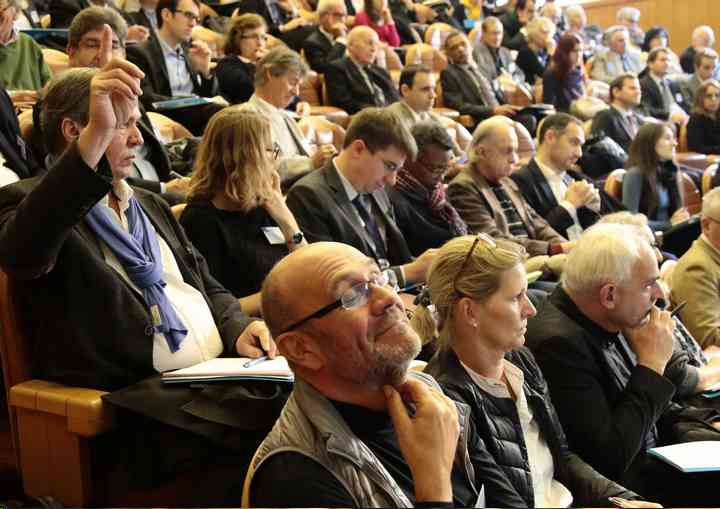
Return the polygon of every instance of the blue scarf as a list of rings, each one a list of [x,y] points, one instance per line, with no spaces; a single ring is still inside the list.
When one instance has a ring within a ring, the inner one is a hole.
[[[164,292],[165,282],[162,278],[162,268],[160,260],[160,250],[157,236],[152,233],[152,228],[146,215],[135,198],[131,197],[126,213],[129,227],[129,233],[124,231],[108,214],[99,202],[90,210],[86,217],[87,224],[100,239],[105,242],[118,259],[132,282],[141,289],[152,314],[155,332],[164,334],[171,352],[178,351],[187,331]]]

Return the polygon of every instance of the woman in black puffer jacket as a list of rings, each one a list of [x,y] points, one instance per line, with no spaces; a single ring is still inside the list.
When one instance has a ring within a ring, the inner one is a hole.
[[[636,499],[637,495],[601,475],[568,449],[564,434],[549,396],[547,384],[530,351],[523,347],[527,319],[536,313],[527,295],[527,278],[523,264],[526,254],[521,246],[507,240],[495,240],[481,233],[478,237],[466,236],[451,240],[441,248],[428,273],[427,289],[420,297],[413,324],[423,338],[439,332],[438,352],[425,369],[438,380],[447,395],[470,406],[472,410],[472,423],[485,445],[527,507],[609,506],[608,497]],[[508,507],[501,495],[486,493],[488,506]],[[633,500],[635,506],[655,505]]]

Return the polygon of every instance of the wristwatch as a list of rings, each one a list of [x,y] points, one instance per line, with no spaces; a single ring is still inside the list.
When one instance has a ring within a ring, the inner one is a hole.
[[[304,239],[304,234],[300,231],[299,231],[293,235],[289,243],[291,245],[298,245],[302,243]]]

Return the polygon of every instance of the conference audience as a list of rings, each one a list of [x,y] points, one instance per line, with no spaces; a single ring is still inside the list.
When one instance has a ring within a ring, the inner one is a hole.
[[[686,307],[681,311],[680,316],[696,340],[703,349],[720,346],[720,262],[718,251],[720,247],[719,223],[720,217],[720,191],[716,188],[706,194],[703,198],[701,217],[702,234],[679,260],[673,271],[671,291],[672,300],[676,303],[687,302]]]
[[[522,244],[531,256],[559,254],[570,250],[572,245],[554,229],[526,202],[515,182],[508,177],[516,169],[518,162],[518,140],[512,120],[497,116],[487,120],[480,124],[474,133],[470,151],[472,155],[469,165],[450,182],[447,191],[448,197],[472,233],[485,233],[495,238],[505,238]]]
[[[633,74],[622,74],[612,81],[609,88],[610,107],[597,113],[592,122],[591,131],[593,136],[604,135],[614,140],[627,153],[630,149],[630,145],[637,135],[644,120],[637,112],[637,107],[641,104],[642,90],[637,77]]]
[[[539,17],[532,20],[527,26],[527,43],[519,49],[516,62],[518,66],[524,73],[527,81],[531,86],[543,78],[545,71],[549,64],[550,55],[550,51],[554,44],[555,25],[547,18]]]
[[[596,222],[602,213],[607,211],[601,200],[600,193],[589,178],[571,168],[582,155],[582,147],[585,141],[583,126],[579,120],[567,114],[562,113],[549,116],[543,120],[538,134],[539,144],[537,153],[528,165],[512,173],[510,177],[515,183],[530,207],[547,221],[553,229],[572,241],[579,238],[583,230]]]
[[[610,496],[633,500],[638,496],[599,474],[568,448],[563,430],[551,400],[547,384],[530,351],[523,346],[527,320],[535,314],[535,309],[528,296],[527,277],[523,263],[526,257],[524,249],[515,243],[481,234],[475,237],[465,236],[452,240],[443,246],[429,270],[428,284],[412,322],[422,338],[439,329],[439,350],[424,370],[435,378],[449,397],[470,406],[476,431],[512,486],[512,497],[494,498],[494,505],[500,507],[559,507],[604,505]]]
[[[44,59],[41,48],[32,37],[14,30],[14,22],[21,11],[21,5],[19,0],[0,0],[0,60],[2,64],[0,68],[0,80],[7,90],[37,92],[50,80],[51,74],[48,66]]]
[[[660,47],[654,49],[649,53],[647,63],[647,74],[640,79],[642,94],[641,104],[644,111],[650,116],[662,121],[670,121],[682,125],[687,124],[688,116],[677,102],[676,97],[682,102],[682,96],[674,84],[669,81],[667,77],[669,66],[669,51],[665,48]]]
[[[348,29],[346,24],[347,14],[347,9],[343,0],[320,0],[317,4],[316,12],[318,17],[318,25],[303,43],[303,49],[304,55],[311,69],[320,74],[326,74],[329,63],[344,56],[347,44],[347,35]]]
[[[551,62],[543,76],[543,103],[555,105],[555,110],[568,113],[572,102],[585,95],[585,79],[583,69],[583,42],[576,34],[565,34],[560,37],[558,45],[551,58]]]
[[[248,101],[239,107],[244,110],[256,112],[266,117],[270,122],[273,143],[279,147],[277,170],[285,189],[299,178],[320,167],[335,153],[335,147],[329,144],[322,145],[313,153],[296,122],[286,108],[299,93],[299,87],[308,70],[306,65],[295,51],[281,46],[270,51],[256,63],[255,84],[255,91]]]
[[[279,346],[296,375],[293,390],[276,425],[258,449],[249,470],[246,485],[248,494],[243,505],[255,507],[458,507],[484,506],[489,492],[506,488],[505,478],[478,439],[470,422],[470,409],[443,396],[437,383],[427,374],[407,369],[421,348],[421,340],[409,325],[402,302],[394,288],[393,272],[384,270],[363,253],[345,244],[322,242],[293,252],[275,266],[264,283],[262,307]],[[413,402],[413,418],[408,417],[407,402]]]
[[[409,129],[419,122],[430,121],[443,126],[455,134],[451,138],[453,151],[456,156],[463,156],[471,137],[466,128],[457,122],[432,111],[436,96],[436,78],[429,68],[421,65],[409,65],[404,67],[400,75],[399,86],[401,99],[386,108],[404,121]]]
[[[392,15],[388,6],[388,0],[363,0],[364,9],[355,16],[354,26],[367,26],[371,28],[378,34],[379,40],[382,44],[386,44],[391,47],[398,47],[400,44],[400,39]]]
[[[663,375],[674,349],[673,322],[669,312],[658,309],[654,303],[663,297],[657,260],[648,242],[640,236],[636,226],[604,224],[594,227],[584,234],[567,257],[560,284],[545,302],[539,306],[537,315],[529,320],[526,339],[548,383],[552,399],[571,448],[599,472],[643,496],[668,506],[688,505],[700,507],[715,503],[717,474],[687,475],[650,455],[647,451],[656,446],[695,440],[720,440],[720,413],[711,409],[701,409],[671,402],[676,386]]]
[[[293,185],[287,196],[287,203],[309,242],[326,241],[341,241],[354,247],[384,265],[391,265],[401,288],[424,281],[426,270],[434,255],[435,250],[428,250],[414,260],[403,234],[396,222],[394,212],[385,188],[395,184],[398,172],[408,160],[413,160],[417,152],[415,141],[404,123],[391,112],[375,108],[367,108],[353,117],[346,134],[342,151],[323,168],[306,176]]]
[[[403,233],[411,253],[415,256],[419,256],[428,249],[439,247],[454,236],[467,234],[467,227],[455,209],[446,198],[443,179],[448,170],[452,154],[453,143],[443,126],[431,121],[416,123],[412,128],[411,132],[417,146],[417,155],[415,160],[409,161],[398,171],[396,184],[387,192],[394,210],[397,225]]]
[[[218,93],[217,78],[211,71],[211,53],[206,43],[193,40],[190,47],[192,29],[200,22],[200,9],[198,0],[160,0],[157,6],[158,24],[157,37],[152,37],[141,43],[128,47],[128,59],[140,68],[145,74],[142,82],[143,92],[141,99],[144,107],[149,111],[156,111],[155,103],[191,95],[213,98]],[[212,114],[222,108],[221,104],[212,103],[195,106],[184,107],[162,110],[164,114],[188,128],[195,135],[200,137]],[[226,105],[225,100],[219,99]]]
[[[664,231],[675,225],[688,219],[690,214],[683,205],[679,187],[680,171],[674,161],[677,143],[671,128],[667,124],[650,123],[641,127],[630,148],[627,173],[622,180],[622,203],[630,212],[641,212],[648,217],[651,228],[656,231]]]
[[[590,75],[592,79],[605,82],[609,84],[616,78],[623,74],[631,73],[637,75],[641,72],[643,66],[640,53],[637,49],[630,47],[630,35],[626,26],[616,25],[606,30],[605,35],[608,46],[597,51],[593,60]]]
[[[304,238],[292,214],[286,205],[280,189],[280,180],[273,166],[277,151],[273,149],[269,121],[260,114],[233,107],[220,111],[211,119],[199,149],[191,180],[188,204],[183,211],[180,221],[190,240],[207,261],[210,271],[218,281],[238,298],[244,311],[256,315],[260,314],[259,291],[263,280],[274,264],[289,252],[305,244]]]
[[[699,50],[695,53],[694,68],[694,72],[689,78],[682,81],[679,84],[680,89],[683,99],[682,103],[689,115],[695,103],[696,94],[700,86],[714,79],[715,71],[718,64],[718,54],[712,48],[704,48]]]
[[[496,94],[502,91],[497,80],[500,76],[505,75],[511,77],[519,86],[526,82],[524,73],[517,65],[509,50],[501,45],[503,37],[503,26],[498,18],[491,16],[484,19],[481,26],[482,30],[481,38],[475,47],[472,54],[478,70],[492,85]]]
[[[499,104],[491,84],[482,74],[472,60],[470,46],[465,34],[458,32],[453,32],[445,39],[445,49],[449,59],[449,65],[441,72],[441,80],[444,104],[459,111],[461,115],[470,115],[476,124],[494,115],[515,116],[518,109],[510,105],[504,104]]]
[[[680,75],[684,72],[680,65],[678,56],[669,48],[669,35],[666,29],[661,26],[652,26],[645,34],[644,40],[641,48],[642,52],[649,54],[653,50],[656,48],[663,48],[667,50],[668,60],[668,74],[673,75]]]
[[[720,154],[720,120],[717,115],[720,108],[720,82],[710,80],[698,88],[692,112],[687,127],[687,145],[689,150],[705,154]]]
[[[352,115],[369,106],[382,107],[390,105],[399,99],[396,87],[387,71],[374,63],[379,51],[382,51],[378,35],[372,28],[365,26],[359,26],[352,29],[348,36],[347,55],[329,64],[326,69],[325,80],[330,104],[340,108]]]
[[[259,15],[252,13],[247,13],[234,18],[227,33],[223,50],[225,56],[219,60],[215,69],[220,94],[231,104],[236,104],[245,102],[253,95],[255,78],[256,65],[259,59],[266,55],[267,29],[265,20]]]
[[[682,68],[685,73],[690,74],[694,73],[695,55],[699,50],[707,48],[711,49],[715,44],[715,37],[713,29],[709,26],[705,25],[701,25],[694,29],[691,38],[691,45],[683,51],[680,57],[680,63]]]

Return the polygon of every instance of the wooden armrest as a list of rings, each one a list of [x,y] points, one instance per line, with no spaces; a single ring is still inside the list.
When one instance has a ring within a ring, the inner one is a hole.
[[[90,437],[98,435],[113,427],[115,423],[115,414],[113,409],[102,401],[102,396],[108,393],[98,390],[67,386],[57,383],[40,380],[30,380],[14,386],[10,390],[10,405],[21,408],[66,417],[68,432],[86,437]]]
[[[436,107],[431,110],[435,113],[439,115],[453,119],[457,119],[460,117],[460,113],[456,110],[448,108],[442,107]]]
[[[339,108],[331,106],[326,106],[310,105],[310,116],[321,116],[334,123],[339,125],[344,128],[348,125],[350,119],[347,112]]]

